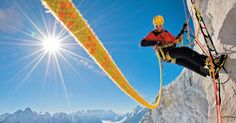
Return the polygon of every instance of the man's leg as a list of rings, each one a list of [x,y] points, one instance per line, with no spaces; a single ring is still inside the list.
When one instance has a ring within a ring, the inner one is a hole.
[[[178,47],[176,48],[172,48],[168,50],[169,54],[172,58],[176,58],[187,59],[184,61],[188,60],[189,62],[193,62],[192,63],[202,67],[204,67],[206,62],[207,56],[200,54],[193,50],[187,47]]]
[[[208,75],[209,75],[209,70],[205,68],[195,64],[190,61],[187,60],[183,58],[176,58],[176,59],[175,63],[179,65],[184,66],[184,67],[189,69],[205,77]]]

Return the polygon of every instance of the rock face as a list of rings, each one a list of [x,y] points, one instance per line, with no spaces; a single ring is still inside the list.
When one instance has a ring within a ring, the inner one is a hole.
[[[195,78],[193,78],[190,71],[188,70],[184,70],[181,74],[176,80],[166,87],[164,88],[163,92],[163,96],[161,100],[161,104],[159,108],[152,110],[151,110],[145,115],[141,121],[143,123],[197,123],[206,123],[208,118],[208,106],[207,95],[206,93],[200,84],[201,84],[203,80],[204,79],[199,76]]]
[[[140,122],[145,123],[211,123],[217,123],[216,113],[216,109],[214,91],[213,84],[210,77],[205,78],[200,76],[189,70],[184,69],[178,78],[165,88],[164,89],[160,107],[156,109],[150,111],[144,116]],[[221,95],[222,101],[221,106],[223,119],[223,123],[236,123],[236,104],[235,106],[236,98],[236,43],[236,0],[196,0],[196,4],[199,9],[208,28],[213,40],[217,50],[220,53],[225,53],[230,54],[226,62],[225,67],[229,74],[230,80],[226,83],[221,85]],[[194,10],[192,7],[191,0],[187,0],[188,7],[193,18],[194,27],[196,33],[198,29],[198,24],[194,14]],[[221,81],[226,81],[229,76],[222,71],[221,70],[220,75]],[[194,46],[196,51],[201,52],[201,50],[198,46]],[[203,36],[199,36],[199,40],[204,44]]]

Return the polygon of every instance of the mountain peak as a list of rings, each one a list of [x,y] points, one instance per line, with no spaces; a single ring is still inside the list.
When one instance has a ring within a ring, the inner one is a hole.
[[[32,112],[31,108],[28,107],[23,111],[26,112],[32,113]]]
[[[0,123],[6,123],[10,122],[11,123],[18,122],[22,123],[37,122],[47,123],[51,122],[56,123],[65,123],[63,122],[70,123],[79,123],[83,122],[96,123],[102,123],[103,121],[114,122],[120,122],[133,121],[135,121],[130,123],[136,123],[136,121],[138,122],[144,114],[140,115],[140,113],[136,113],[130,112],[132,113],[127,113],[127,115],[119,115],[114,112],[111,110],[91,110],[77,111],[79,112],[69,114],[61,112],[59,113],[55,113],[54,115],[50,115],[50,114],[46,112],[46,113],[41,112],[37,113],[37,112],[31,110],[31,108],[27,108],[24,110],[19,110],[13,114],[9,114],[4,117],[2,116],[4,115],[0,115]],[[139,108],[141,107],[136,107],[133,111],[144,111]],[[73,122],[73,117],[75,120],[75,122]],[[7,118],[5,117],[8,116]]]

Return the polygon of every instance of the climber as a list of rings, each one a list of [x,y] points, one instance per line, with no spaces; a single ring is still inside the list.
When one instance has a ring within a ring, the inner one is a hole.
[[[200,54],[190,48],[182,46],[183,47],[176,47],[176,44],[180,43],[182,41],[183,35],[186,30],[188,25],[185,22],[182,29],[180,32],[177,37],[173,36],[171,33],[166,30],[164,30],[164,20],[163,16],[159,15],[154,17],[153,22],[155,28],[141,41],[141,46],[145,47],[149,46],[153,46],[158,52],[163,61],[168,62],[176,63],[177,64],[185,67],[205,77],[207,76],[211,76],[212,77],[211,73],[210,60],[208,56]],[[223,54],[219,56],[218,56],[213,59],[215,63],[215,78],[218,79],[219,77],[218,71],[223,67],[227,57],[227,55]]]

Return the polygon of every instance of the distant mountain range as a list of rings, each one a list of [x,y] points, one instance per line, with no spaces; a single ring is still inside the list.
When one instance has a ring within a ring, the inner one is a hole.
[[[29,108],[24,109],[26,110],[19,110],[12,114],[7,113],[0,115],[0,123],[138,123],[143,116],[145,115],[148,110],[149,109],[145,109],[138,106],[139,107],[134,108],[133,111],[125,114],[117,114],[115,113],[111,110],[84,110],[69,114],[65,113],[56,113],[52,115],[46,112],[44,113],[38,113],[34,111],[33,111]]]

